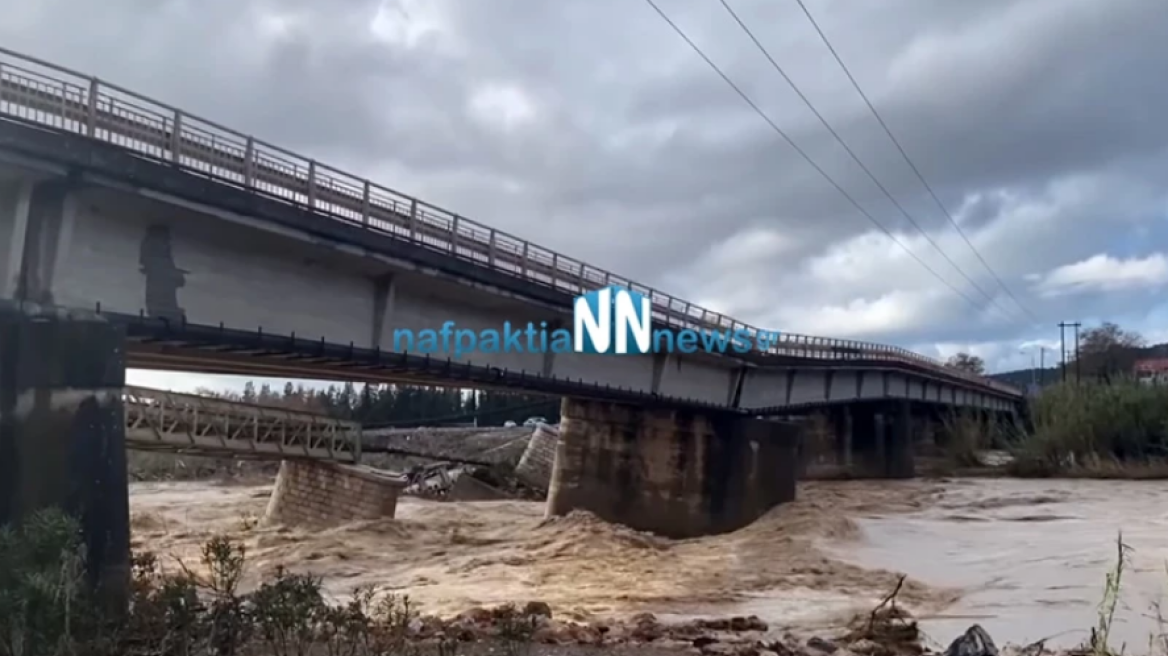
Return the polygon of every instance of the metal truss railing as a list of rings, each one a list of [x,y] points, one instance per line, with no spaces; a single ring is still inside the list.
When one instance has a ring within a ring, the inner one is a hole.
[[[0,48],[0,114],[103,141],[188,169],[224,182],[307,208],[326,220],[342,220],[571,294],[616,284],[650,298],[655,321],[675,329],[744,331],[752,335],[768,332],[629,280],[425,202],[272,145],[98,79]],[[981,386],[1016,395],[1021,393],[1011,386],[946,366],[940,361],[895,346],[782,332],[765,353],[798,358],[888,360],[936,370]]]
[[[362,432],[358,423],[339,420],[309,412],[258,405],[203,396],[136,387],[125,387],[124,406],[127,447],[147,450],[181,451],[201,454],[268,459],[316,459],[356,463],[360,461]]]

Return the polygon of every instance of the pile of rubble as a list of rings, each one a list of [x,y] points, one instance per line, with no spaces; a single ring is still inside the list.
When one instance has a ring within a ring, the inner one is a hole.
[[[455,640],[465,642],[497,640],[555,645],[581,645],[604,647],[649,645],[666,650],[719,656],[923,656],[930,654],[949,656],[1001,656],[988,632],[974,624],[944,650],[931,650],[925,647],[915,621],[904,612],[883,612],[856,618],[849,629],[838,636],[801,639],[790,633],[776,634],[767,623],[755,616],[692,620],[666,624],[650,613],[642,613],[622,621],[583,623],[554,619],[547,603],[535,601],[519,609],[511,604],[491,609],[476,607],[449,619],[428,616],[417,619],[410,627],[414,638],[422,640]],[[1005,651],[1022,656],[1039,656],[1041,644]]]
[[[542,499],[546,497],[558,438],[558,427],[541,424],[534,429],[527,427],[493,428],[446,428],[392,429],[368,432],[364,439],[375,448],[405,450],[414,455],[386,456],[377,464],[382,467],[403,470],[409,480],[403,494],[431,499],[467,501],[512,498]]]

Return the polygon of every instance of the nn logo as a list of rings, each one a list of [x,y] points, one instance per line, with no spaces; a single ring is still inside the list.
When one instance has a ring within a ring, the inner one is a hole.
[[[649,298],[641,294],[616,286],[611,286],[602,289],[586,293],[576,298],[574,302],[574,325],[573,346],[575,352],[595,354],[642,354],[650,352],[652,343],[651,306]]]

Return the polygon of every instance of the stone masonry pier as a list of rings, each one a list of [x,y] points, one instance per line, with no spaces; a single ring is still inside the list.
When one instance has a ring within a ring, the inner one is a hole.
[[[404,477],[360,465],[347,465],[326,461],[304,461],[286,460],[282,462],[264,519],[264,524],[277,524],[319,526],[357,520],[390,519],[395,516],[398,497],[407,483]]]

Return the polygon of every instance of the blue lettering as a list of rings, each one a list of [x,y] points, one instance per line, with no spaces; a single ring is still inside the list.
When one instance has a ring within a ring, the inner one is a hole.
[[[478,352],[490,354],[498,353],[500,344],[499,335],[496,330],[486,329],[481,332],[478,347]]]
[[[697,352],[698,334],[690,329],[680,330],[676,336],[676,343],[677,351],[686,354],[691,354]]]
[[[473,330],[467,329],[459,329],[455,332],[455,336],[454,358],[460,358],[465,354],[474,352],[477,342],[477,335]]]
[[[432,329],[425,329],[418,332],[418,352],[427,354],[438,352],[438,333]]]
[[[752,350],[752,336],[751,332],[745,329],[739,329],[734,331],[733,344],[734,351],[741,354],[748,353]]]
[[[673,331],[664,329],[659,329],[653,332],[653,351],[659,353],[670,353],[674,351],[674,335]]]
[[[771,349],[778,341],[779,333],[774,331],[760,331],[757,337],[757,345],[760,350],[767,351]]]
[[[450,321],[445,321],[439,331],[442,338],[442,351],[449,353],[451,350],[451,337],[453,333],[453,328],[456,322]]]
[[[729,338],[728,331],[707,331],[702,334],[702,342],[704,347],[707,352],[711,352],[724,353],[729,342]]]
[[[570,330],[562,329],[557,329],[551,332],[552,338],[551,349],[553,353],[573,352],[573,336]]]
[[[509,322],[505,322],[503,327],[504,333],[504,340],[503,351],[509,353],[524,353],[520,339],[523,333],[518,330],[514,330]]]
[[[393,335],[393,350],[397,352],[412,352],[414,349],[414,336],[412,331],[408,329],[395,329]],[[404,346],[401,342],[406,342]]]

